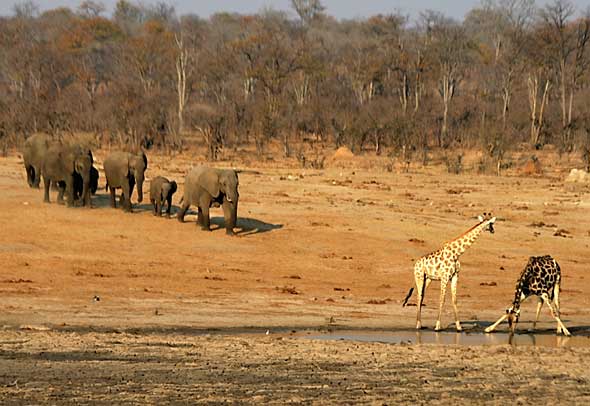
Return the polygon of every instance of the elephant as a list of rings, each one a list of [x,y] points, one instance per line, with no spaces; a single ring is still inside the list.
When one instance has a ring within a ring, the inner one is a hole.
[[[177,217],[180,222],[184,222],[184,217],[189,207],[192,205],[198,206],[198,224],[203,230],[210,231],[210,227],[209,208],[222,206],[224,213],[226,234],[233,235],[237,220],[237,211],[239,196],[238,189],[239,183],[237,171],[233,170],[211,168],[203,166],[199,166],[191,169],[186,176],[184,188],[184,195],[181,201],[182,205]]]
[[[170,217],[173,194],[177,191],[177,183],[174,181],[169,181],[166,177],[159,176],[150,181],[150,200],[153,205],[154,211],[154,216],[160,216],[162,207],[166,201],[167,203],[166,217]]]
[[[70,206],[74,205],[75,188],[75,180],[76,176],[80,176],[82,180],[82,190],[80,196],[81,205],[91,206],[90,189],[90,176],[93,159],[92,152],[88,149],[79,145],[68,145],[56,144],[49,147],[45,155],[41,169],[41,173],[44,181],[44,202],[50,203],[49,194],[49,190],[51,183],[58,185],[59,192],[57,200],[59,204],[63,204],[63,199],[64,191],[67,195],[67,205]]]
[[[27,175],[27,182],[30,187],[35,188],[39,188],[41,177],[41,169],[45,155],[49,147],[52,143],[52,139],[49,135],[41,134],[35,134],[27,139],[24,144],[23,151],[23,160]]]
[[[135,184],[137,183],[138,202],[141,203],[143,199],[143,183],[148,164],[147,157],[143,151],[136,153],[117,151],[110,154],[104,161],[104,169],[106,180],[106,184],[107,192],[110,188],[111,198],[111,207],[116,208],[115,195],[115,189],[122,188],[122,193],[120,202],[125,211],[131,212],[131,197]]]
[[[91,195],[95,195],[98,188],[99,171],[93,166],[91,166],[90,177],[90,182],[89,186]],[[74,197],[77,201],[83,194],[83,178],[76,172],[74,176]],[[65,187],[65,184],[61,184],[61,181],[59,186]]]

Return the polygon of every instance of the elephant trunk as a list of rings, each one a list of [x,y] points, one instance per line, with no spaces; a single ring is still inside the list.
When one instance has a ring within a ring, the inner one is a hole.
[[[90,178],[90,190],[91,194],[95,194],[98,188],[98,184],[99,174],[98,170],[93,166],[91,169]]]
[[[229,189],[225,194],[225,196],[228,202],[229,202],[236,205],[237,207],[238,195],[237,190]]]
[[[226,225],[226,230],[228,234],[233,234],[233,230],[237,224],[237,213],[238,203],[237,201],[231,202],[228,200],[226,200],[223,205],[224,210],[224,214]]]
[[[143,172],[137,172],[135,175],[138,197],[138,201],[140,204],[143,200],[143,188],[144,176]]]
[[[230,224],[232,228],[235,228],[237,225],[237,219],[238,201],[236,197],[235,203],[234,201],[232,204],[232,208],[231,213]]]
[[[82,192],[80,198],[82,206],[91,206],[90,191],[91,175],[92,161],[91,156],[92,155],[88,154],[77,160],[75,166],[75,170],[82,179]]]
[[[90,191],[90,173],[88,172],[82,175],[83,180],[82,201],[83,205],[86,206],[90,206],[91,204]]]

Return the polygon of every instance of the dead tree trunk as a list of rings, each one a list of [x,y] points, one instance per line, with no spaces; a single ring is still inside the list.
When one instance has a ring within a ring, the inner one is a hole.
[[[529,105],[531,114],[530,118],[531,122],[530,135],[530,140],[532,145],[538,145],[540,141],[540,136],[543,124],[545,108],[548,102],[549,96],[549,91],[551,87],[551,83],[549,79],[545,79],[545,84],[544,84],[540,101],[539,100],[539,93],[540,89],[539,76],[538,74],[530,74],[527,81],[529,97]]]
[[[440,85],[439,92],[442,98],[443,104],[443,117],[442,124],[439,137],[439,147],[443,147],[447,141],[448,127],[448,120],[449,106],[455,92],[456,82],[451,73],[444,73],[441,79]]]
[[[178,124],[178,133],[181,134],[184,130],[184,113],[185,107],[188,101],[189,95],[187,91],[187,68],[190,62],[190,54],[184,44],[182,34],[175,36],[175,40],[178,50],[178,52],[175,63],[176,73],[176,82],[178,102],[177,112]]]

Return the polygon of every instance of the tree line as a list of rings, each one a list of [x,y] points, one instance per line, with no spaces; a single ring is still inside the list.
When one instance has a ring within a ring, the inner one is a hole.
[[[280,143],[283,156],[301,156],[305,147],[348,146],[354,153],[369,150],[403,155],[403,159],[426,159],[430,149],[481,148],[500,169],[507,151],[524,144],[537,149],[552,143],[562,152],[580,152],[590,163],[590,9],[578,10],[570,0],[555,0],[541,7],[532,0],[485,0],[459,21],[427,9],[413,21],[401,12],[350,20],[338,20],[327,14],[320,0],[291,0],[291,13],[267,9],[251,15],[217,13],[206,19],[193,14],[180,15],[166,2],[151,3],[119,0],[109,17],[100,2],[82,1],[77,9],[57,8],[42,12],[30,1],[16,4],[11,15],[0,18],[0,137],[5,145],[18,145],[36,131],[54,134],[83,132],[93,134],[99,141],[152,148],[181,149],[195,134],[206,144],[209,160],[219,159],[221,150],[250,143],[263,155],[271,141]]]

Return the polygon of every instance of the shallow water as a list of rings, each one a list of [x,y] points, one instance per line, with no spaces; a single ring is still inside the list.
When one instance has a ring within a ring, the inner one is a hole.
[[[488,346],[501,345],[524,346],[565,347],[590,347],[590,336],[576,336],[566,337],[562,335],[550,334],[517,334],[511,335],[507,333],[482,333],[419,331],[395,331],[391,332],[379,331],[352,331],[343,330],[340,331],[323,332],[319,331],[301,333],[302,338],[321,340],[340,340],[364,342],[374,342],[411,345],[422,344],[473,346]]]

